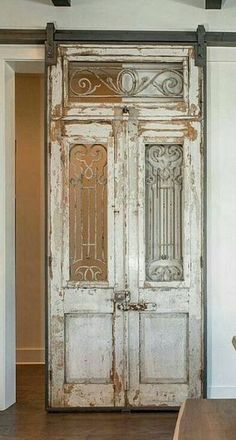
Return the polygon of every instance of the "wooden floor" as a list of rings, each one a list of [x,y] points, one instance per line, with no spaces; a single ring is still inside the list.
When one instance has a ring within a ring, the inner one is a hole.
[[[177,416],[177,412],[121,413],[81,413],[47,414],[44,409],[44,379],[43,368],[40,366],[22,366],[17,368],[17,403],[7,410],[0,413],[0,439],[3,440],[146,440],[172,440]]]
[[[218,399],[206,400],[202,399],[196,400],[187,400],[181,409],[178,420],[175,433],[175,440],[236,440],[236,399]]]

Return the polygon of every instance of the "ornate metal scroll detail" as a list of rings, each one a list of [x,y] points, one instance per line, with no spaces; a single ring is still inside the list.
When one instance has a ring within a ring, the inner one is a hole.
[[[70,189],[69,211],[70,219],[69,239],[70,243],[70,278],[72,281],[99,282],[107,280],[107,147],[101,144],[86,145],[84,144],[77,144],[72,147],[70,151],[70,163],[69,167]]]
[[[82,101],[83,98],[101,98],[105,99],[118,98],[167,98],[178,99],[183,97],[183,68],[182,64],[168,67],[168,63],[151,67],[150,64],[145,68],[145,63],[139,66],[137,63],[132,65],[132,67],[127,66],[121,68],[120,63],[116,65],[111,63],[104,63],[104,65],[96,63],[79,67],[79,63],[76,63],[76,67],[72,68],[69,72],[69,95],[72,97],[77,97]]]
[[[183,236],[182,193],[183,167],[183,146],[176,144],[172,145],[166,144],[152,144],[146,146],[146,275],[148,280],[157,281],[174,281],[183,280],[182,234]]]
[[[161,261],[156,261],[150,262],[147,268],[147,272],[149,279],[157,281],[175,281],[182,280],[183,278],[183,266],[182,262],[171,260],[173,261],[165,260]]]

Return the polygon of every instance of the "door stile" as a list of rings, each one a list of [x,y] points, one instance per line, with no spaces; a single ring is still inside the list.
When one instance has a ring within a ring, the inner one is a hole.
[[[201,262],[202,260],[202,219],[203,215],[202,202],[202,181],[203,183],[201,144],[202,134],[200,121],[190,122],[195,134],[195,138],[191,142],[191,161],[190,168],[191,196],[190,207],[191,205],[190,214],[191,236],[195,238],[191,243],[191,270],[192,274],[191,287],[191,294],[189,300],[189,345],[192,349],[189,352],[189,397],[200,398],[203,393],[203,380],[202,376],[203,364],[203,354],[202,349],[203,345],[202,338],[202,320],[203,322],[202,310],[203,298],[201,293],[202,285],[203,270]]]
[[[118,268],[117,273],[117,281],[115,291],[115,296],[121,292],[122,301],[115,302],[116,316],[116,325],[117,351],[120,355],[119,361],[116,362],[116,369],[121,365],[120,370],[122,386],[122,397],[118,398],[119,406],[127,407],[126,392],[129,388],[130,376],[129,348],[130,348],[129,314],[120,307],[124,302],[131,300],[130,277],[130,243],[129,239],[130,235],[130,204],[130,167],[129,163],[130,147],[129,117],[123,115],[119,112],[114,123],[118,128],[117,134],[120,134],[117,138],[117,172],[116,177],[117,189],[116,193],[117,197],[116,213],[117,227],[117,236],[121,237],[120,246],[116,247],[117,262],[116,267]],[[118,329],[117,324],[118,319],[123,326]]]
[[[112,374],[114,386],[114,407],[125,407],[125,392],[126,370],[125,354],[126,334],[126,323],[125,318],[122,312],[118,307],[120,302],[124,299],[124,295],[127,290],[125,280],[126,257],[124,252],[126,241],[126,229],[125,225],[126,207],[125,164],[125,133],[122,118],[118,116],[113,122],[113,130],[115,142],[114,159],[114,194],[115,194],[113,210],[114,210],[114,227],[115,241],[114,252],[115,274],[114,295],[113,299],[114,303],[113,328],[113,369]]]
[[[61,324],[64,318],[64,313],[63,294],[61,290],[61,280],[62,254],[58,249],[62,250],[62,224],[61,220],[62,216],[62,204],[63,182],[61,170],[61,149],[59,141],[55,139],[51,141],[51,152],[53,159],[50,164],[49,194],[51,194],[50,201],[50,222],[49,227],[51,232],[50,243],[50,264],[49,277],[51,285],[50,294],[51,298],[49,310],[50,316],[50,333],[53,332],[50,341],[50,363],[49,367],[51,372],[50,376],[51,398],[51,405],[55,407],[64,406],[64,394],[63,390],[64,380],[64,328]],[[58,125],[54,121],[51,126]],[[54,227],[58,224],[58,229]]]
[[[133,310],[123,311],[127,315],[129,338],[129,348],[128,353],[129,359],[128,363],[129,369],[128,373],[129,381],[129,386],[127,390],[126,405],[131,407],[138,403],[138,390],[137,385],[139,382],[139,311],[134,309],[139,302],[138,281],[138,256],[139,250],[138,227],[138,214],[139,200],[137,179],[138,163],[138,118],[135,110],[131,110],[127,125],[128,139],[127,144],[128,184],[128,226],[129,230],[128,239],[128,282],[130,293],[130,304],[135,305]]]
[[[56,407],[64,406],[64,392],[63,388],[64,382],[64,328],[62,324],[64,319],[63,296],[61,291],[62,245],[62,225],[61,221],[62,209],[62,204],[63,182],[61,170],[61,128],[59,119],[62,114],[62,76],[61,61],[59,58],[56,66],[51,66],[48,70],[48,129],[47,133],[48,139],[47,177],[48,187],[48,198],[47,202],[48,206],[48,253],[49,257],[48,268],[48,351],[48,387],[49,407]]]

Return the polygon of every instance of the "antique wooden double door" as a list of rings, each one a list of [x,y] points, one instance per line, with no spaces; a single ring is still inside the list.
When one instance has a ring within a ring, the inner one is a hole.
[[[49,224],[48,367],[48,407],[53,408],[126,408],[178,407],[187,397],[200,397],[202,393],[202,204],[202,109],[201,70],[195,66],[193,47],[94,45],[74,45],[59,45],[57,65],[49,69],[49,142],[48,168]]]

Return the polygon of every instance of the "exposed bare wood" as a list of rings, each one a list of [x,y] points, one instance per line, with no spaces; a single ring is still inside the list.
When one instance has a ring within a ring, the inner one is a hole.
[[[221,9],[222,7],[222,0],[206,0],[206,9]]]

